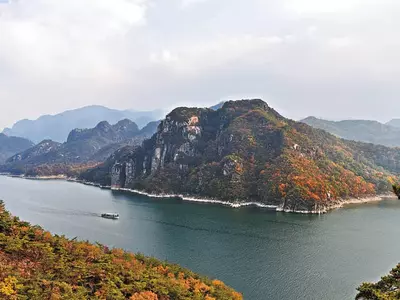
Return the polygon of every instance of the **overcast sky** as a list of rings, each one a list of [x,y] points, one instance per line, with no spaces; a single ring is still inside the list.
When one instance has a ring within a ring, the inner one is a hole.
[[[353,118],[369,118],[383,121],[400,116],[400,0],[18,0],[12,1],[0,0],[0,128],[7,126],[22,118],[35,118],[41,115],[92,104],[100,104],[115,108],[128,108],[143,110],[188,105],[206,106],[228,99],[261,97],[286,116],[297,119],[311,115],[332,119]]]

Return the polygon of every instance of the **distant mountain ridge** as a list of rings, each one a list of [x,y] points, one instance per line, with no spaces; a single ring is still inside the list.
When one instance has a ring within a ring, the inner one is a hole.
[[[364,120],[354,120],[334,121],[330,121],[313,117],[309,117],[300,121],[316,128],[321,129],[344,139],[364,142],[383,145],[390,147],[400,147],[400,129],[392,126],[387,124],[383,124],[376,121]]]
[[[392,182],[396,181],[400,172],[400,149],[344,140],[322,130],[312,128],[306,124],[285,118],[259,98],[252,100],[228,101],[219,109],[181,107],[173,110],[161,123],[156,133],[139,147],[124,147],[115,152],[105,163],[83,173],[80,179],[114,187],[140,190],[153,194],[170,194],[209,199],[218,199],[237,205],[250,202],[273,206],[286,211],[323,212],[339,205],[348,199],[374,195],[390,191]]]
[[[128,119],[124,119],[114,125],[110,125],[106,120],[99,123],[93,129],[75,129],[71,131],[65,143],[60,143],[50,140],[45,140],[30,148],[9,158],[4,165],[0,167],[3,172],[10,172],[15,174],[42,175],[55,175],[51,173],[62,173],[63,170],[71,166],[92,163],[102,162],[115,151],[120,148],[129,145],[138,145],[146,138],[150,137],[156,130],[155,124],[158,122],[153,122],[146,126],[141,131],[136,124]],[[41,166],[43,172],[36,172]],[[53,172],[54,167],[57,171]],[[43,171],[44,165],[46,167]]]
[[[2,163],[8,158],[15,154],[23,151],[33,146],[35,144],[29,140],[23,138],[10,136],[0,133],[0,164]]]
[[[400,119],[392,119],[392,120],[386,123],[386,125],[392,126],[393,127],[400,128]]]
[[[129,119],[133,121],[141,128],[152,121],[159,120],[162,116],[162,110],[146,111],[142,112],[138,111],[124,110],[118,110],[112,109],[102,106],[95,105],[67,111],[54,115],[48,115],[42,116],[36,120],[22,120],[17,122],[10,128],[5,128],[2,133],[12,136],[24,137],[38,143],[43,140],[48,139],[59,142],[65,142],[71,130],[78,128],[92,128],[102,121],[106,121],[113,124],[123,119]]]

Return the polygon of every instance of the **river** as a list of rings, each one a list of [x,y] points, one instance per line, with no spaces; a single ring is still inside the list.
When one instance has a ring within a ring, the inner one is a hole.
[[[349,206],[324,215],[304,215],[281,213],[258,208],[243,208],[237,209],[216,205],[193,203],[172,199],[151,199],[141,196],[117,192],[65,181],[29,180],[0,176],[0,199],[4,200],[7,209],[22,219],[41,226],[53,233],[122,248],[179,264],[196,272],[221,280],[244,294],[245,299],[330,299],[335,300],[354,299],[357,286],[364,281],[376,281],[400,261],[400,201],[390,200],[366,204]],[[109,220],[98,217],[101,212],[119,212],[120,220]]]

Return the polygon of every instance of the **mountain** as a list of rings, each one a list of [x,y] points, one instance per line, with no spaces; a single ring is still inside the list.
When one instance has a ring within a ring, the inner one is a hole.
[[[386,125],[398,128],[400,128],[400,119],[394,119],[386,123]]]
[[[0,259],[1,263],[0,282],[0,299],[122,299],[141,300],[172,299],[221,299],[239,300],[243,299],[242,295],[236,292],[218,280],[213,280],[196,274],[186,269],[139,254],[134,254],[118,249],[113,249],[103,245],[68,239],[64,236],[54,235],[37,226],[33,226],[11,215],[0,200]]]
[[[123,119],[128,119],[132,120],[141,127],[152,121],[157,120],[162,116],[162,112],[158,110],[144,112],[125,110],[116,110],[101,106],[88,106],[79,109],[71,110],[55,115],[46,115],[41,117],[36,120],[22,120],[17,122],[10,128],[4,129],[3,133],[12,136],[17,136],[27,138],[37,143],[46,139],[50,139],[59,142],[65,142],[71,130],[75,128],[91,128],[103,120],[113,124]]]
[[[26,139],[17,137],[10,136],[0,133],[0,164],[2,163],[8,158],[15,154],[23,151],[33,146],[34,144],[30,141]]]
[[[392,126],[383,124],[376,121],[362,120],[329,121],[313,117],[309,117],[300,121],[316,128],[321,129],[345,139],[384,145],[390,147],[400,146],[400,129]]]
[[[400,149],[343,140],[321,130],[285,118],[261,100],[228,101],[217,111],[210,109],[181,107],[172,111],[161,123],[156,134],[139,147],[126,147],[118,150],[103,164],[82,174],[81,179],[115,187],[135,189],[151,193],[185,195],[202,198],[223,200],[236,204],[247,202],[257,202],[267,205],[274,205],[283,210],[312,212],[325,211],[339,205],[348,199],[373,195],[389,191],[400,170]]]
[[[5,165],[0,168],[0,170],[17,174],[38,175],[48,175],[63,174],[70,175],[71,168],[80,170],[83,167],[106,160],[110,155],[118,149],[127,145],[137,145],[143,142],[144,139],[150,137],[156,130],[152,123],[140,130],[136,124],[128,119],[125,119],[112,126],[104,120],[91,129],[74,129],[68,136],[67,141],[63,144],[49,140],[45,140],[31,148],[8,159]]]
[[[223,107],[223,106],[225,102],[223,101],[219,103],[211,107],[209,107],[213,110],[217,110]]]
[[[150,138],[157,130],[158,127],[161,122],[162,121],[152,121],[154,122],[150,122],[139,131],[141,132],[137,135],[146,138]]]

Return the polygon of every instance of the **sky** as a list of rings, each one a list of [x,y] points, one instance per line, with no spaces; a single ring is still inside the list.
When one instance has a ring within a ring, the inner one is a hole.
[[[43,114],[53,114],[69,109],[95,104],[121,109],[147,110],[160,108],[169,109],[178,106],[206,106],[231,99],[262,98],[282,114],[293,119],[299,119],[310,115],[331,119],[375,119],[383,122],[400,116],[400,1],[394,0],[142,0],[0,0],[0,128],[12,125],[17,120],[27,118],[34,119]]]

